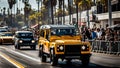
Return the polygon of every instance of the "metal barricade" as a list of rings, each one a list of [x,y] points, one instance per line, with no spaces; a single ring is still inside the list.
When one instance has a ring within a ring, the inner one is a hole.
[[[120,53],[120,41],[112,41],[98,40],[90,40],[91,45],[93,53],[94,52],[103,53],[108,54],[112,54],[119,55]]]

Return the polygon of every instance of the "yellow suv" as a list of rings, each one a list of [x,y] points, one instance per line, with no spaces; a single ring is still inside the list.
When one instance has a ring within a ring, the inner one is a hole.
[[[76,34],[78,33],[77,32],[75,26],[71,25],[42,25],[40,28],[40,34],[38,42],[39,50],[39,57],[40,57],[42,62],[46,62],[46,60],[49,56],[50,58],[50,62],[52,66],[57,65],[58,61],[59,58],[63,60],[66,59],[68,64],[69,63],[70,63],[72,59],[79,59],[81,60],[83,65],[88,65],[89,63],[91,53],[91,49],[90,44],[89,42],[85,42],[81,41],[81,36]]]

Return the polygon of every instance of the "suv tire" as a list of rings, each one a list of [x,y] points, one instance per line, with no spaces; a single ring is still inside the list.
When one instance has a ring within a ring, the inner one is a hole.
[[[50,62],[52,66],[54,66],[58,64],[58,58],[55,56],[54,51],[52,48],[50,51]]]
[[[39,49],[39,57],[41,57],[41,62],[46,62],[46,56],[45,56],[43,51],[43,47],[41,46]]]
[[[84,66],[88,66],[90,59],[91,58],[87,55],[83,56],[82,56],[81,60],[82,62],[83,67]]]

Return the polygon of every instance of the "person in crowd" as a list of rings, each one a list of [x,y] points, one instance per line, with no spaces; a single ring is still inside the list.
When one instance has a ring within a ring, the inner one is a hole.
[[[106,34],[104,28],[102,28],[101,31],[102,32],[101,36],[101,40],[105,40],[105,36]]]
[[[110,30],[110,34],[109,41],[114,41],[114,32],[111,28]]]
[[[91,37],[91,33],[90,30],[91,32],[90,28],[86,28],[85,30],[85,34],[88,40],[89,39],[90,41]]]
[[[95,29],[92,29],[91,34],[92,40],[95,40],[97,37],[97,33],[96,35]]]
[[[101,38],[102,31],[101,33],[100,28],[97,28],[96,35],[97,33],[97,39],[100,40]]]

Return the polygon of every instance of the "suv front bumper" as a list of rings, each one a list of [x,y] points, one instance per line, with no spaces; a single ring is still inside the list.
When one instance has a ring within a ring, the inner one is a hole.
[[[36,46],[36,43],[20,43],[17,45],[22,46]]]

